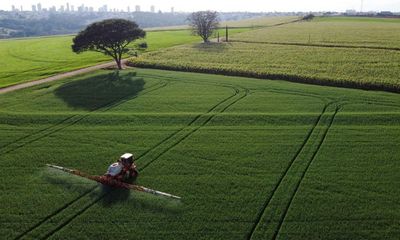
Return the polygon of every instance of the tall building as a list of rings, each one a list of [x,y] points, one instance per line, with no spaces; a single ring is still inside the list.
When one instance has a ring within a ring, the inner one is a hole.
[[[174,7],[171,7],[171,12],[173,15],[174,11]]]
[[[71,5],[71,12],[74,12],[75,10],[75,9],[74,5]]]
[[[150,8],[150,10],[153,14],[155,11],[155,6],[153,4]]]
[[[16,11],[16,9],[14,5],[11,6],[12,11]]]
[[[42,11],[42,7],[41,3],[38,3],[37,5],[37,9],[39,12]]]
[[[59,9],[60,12],[64,12],[65,10],[65,9],[63,5],[61,5]]]
[[[138,12],[142,11],[141,10],[141,7],[138,5],[135,6],[135,11]]]
[[[78,12],[84,12],[85,8],[84,4],[82,4],[82,5],[78,7]]]
[[[127,10],[127,12],[130,13],[130,7],[128,5]]]
[[[100,12],[107,12],[108,10],[108,6],[106,5],[101,6],[98,10]]]
[[[70,7],[69,3],[66,3],[66,11],[69,12],[70,12]]]
[[[37,9],[36,5],[32,5],[32,12],[36,12],[37,10]]]
[[[23,6],[21,4],[20,9],[20,11],[23,12]]]

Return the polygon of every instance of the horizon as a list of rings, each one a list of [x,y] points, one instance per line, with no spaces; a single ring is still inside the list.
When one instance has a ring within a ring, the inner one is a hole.
[[[141,5],[141,11],[150,11],[150,6],[155,6],[156,11],[170,12],[173,6],[175,12],[190,12],[202,10],[213,10],[221,12],[322,12],[327,11],[344,12],[347,10],[354,10],[359,12],[363,12],[376,11],[374,12],[385,11],[400,12],[400,0],[383,0],[379,1],[355,0],[346,1],[342,0],[326,2],[325,1],[307,0],[301,2],[292,0],[285,0],[277,2],[266,0],[258,0],[238,1],[234,2],[226,0],[220,0],[217,2],[211,0],[195,1],[180,1],[176,0],[169,3],[161,0],[141,0],[129,1],[123,0],[118,2],[107,0],[100,1],[90,0],[85,1],[73,0],[57,0],[19,1],[3,0],[0,4],[0,10],[10,11],[13,4],[18,10],[22,6],[24,11],[31,11],[32,6],[41,3],[43,8],[49,8],[55,5],[58,10],[61,5],[64,6],[68,3],[75,6],[75,10],[82,4],[89,7],[93,7],[96,12],[100,6],[107,5],[109,9],[127,10],[128,5],[133,12],[136,5]]]

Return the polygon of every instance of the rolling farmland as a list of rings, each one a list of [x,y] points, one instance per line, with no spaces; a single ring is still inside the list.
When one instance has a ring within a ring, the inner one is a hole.
[[[233,36],[229,44],[217,44],[205,46],[197,44],[179,46],[147,54],[132,60],[132,65],[144,67],[201,72],[209,72],[230,75],[248,76],[260,78],[276,79],[327,85],[368,89],[376,89],[399,92],[400,88],[399,80],[400,72],[400,25],[395,21],[364,21],[347,19],[347,21],[332,18],[307,22],[294,23],[270,28],[265,28]]]
[[[36,239],[117,238],[188,239],[285,239],[290,238],[358,239],[373,238],[396,239],[400,233],[398,204],[400,194],[398,184],[400,137],[400,100],[398,94],[334,88],[277,81],[142,69],[122,72],[102,71],[10,93],[0,95],[0,162],[3,172],[0,203],[2,220],[0,235],[8,239]],[[46,169],[44,163],[52,163],[82,170],[92,174],[101,174],[122,152],[135,152],[140,171],[139,184],[184,197],[180,203],[144,194],[115,190],[105,190],[90,182]]]
[[[61,73],[86,67],[95,65],[99,63],[113,61],[110,58],[99,53],[89,52],[78,55],[72,52],[71,47],[73,36],[56,36],[50,37],[2,40],[0,42],[0,65],[2,66],[0,70],[0,87],[5,87],[19,83],[26,82],[51,76]],[[190,34],[189,30],[178,30],[168,31],[164,30],[162,31],[151,31],[147,33],[146,41],[149,47],[146,51],[153,51],[182,44],[189,43],[199,42],[199,38]],[[250,30],[249,28],[238,28],[233,30],[232,34]],[[221,36],[224,36],[224,30],[221,30]]]

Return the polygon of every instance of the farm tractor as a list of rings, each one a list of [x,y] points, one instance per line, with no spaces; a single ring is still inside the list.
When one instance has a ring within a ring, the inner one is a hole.
[[[46,164],[48,167],[91,180],[113,188],[117,188],[133,190],[171,198],[176,199],[181,199],[180,197],[148,188],[131,183],[135,181],[139,174],[135,163],[134,162],[134,156],[130,153],[126,153],[121,156],[119,160],[109,166],[107,171],[104,175],[98,176],[94,175],[90,175],[81,171],[50,164]]]

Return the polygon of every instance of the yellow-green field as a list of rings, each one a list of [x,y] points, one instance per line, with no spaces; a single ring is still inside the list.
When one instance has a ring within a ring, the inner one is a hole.
[[[368,20],[327,18],[318,19],[314,21],[286,24],[281,26],[269,27],[239,34],[232,36],[230,43],[205,45],[195,44],[181,46],[143,55],[138,59],[133,59],[131,63],[135,66],[216,73],[263,78],[287,80],[327,85],[396,91],[400,91],[400,27],[399,20],[387,21],[381,21],[377,19]]]

